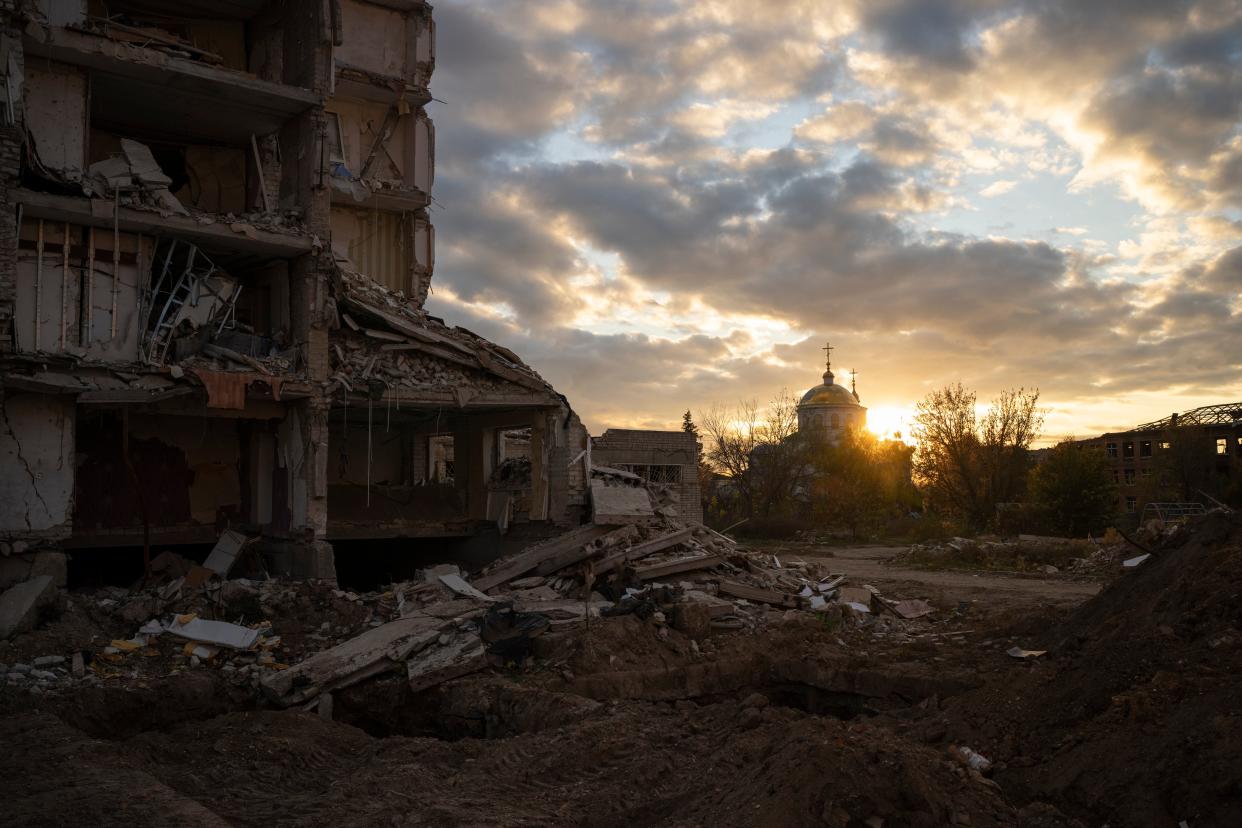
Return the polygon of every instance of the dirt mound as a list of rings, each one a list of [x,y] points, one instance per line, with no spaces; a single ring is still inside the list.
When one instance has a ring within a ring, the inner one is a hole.
[[[1065,825],[1064,820],[1022,820],[989,783],[936,751],[898,739],[886,730],[803,714],[755,699],[705,706],[632,703],[605,705],[576,725],[498,740],[445,741],[402,737],[375,739],[356,729],[309,714],[264,712],[236,713],[118,742],[95,742],[62,725],[9,727],[4,736],[19,756],[28,748],[47,752],[53,729],[55,745],[73,746],[65,761],[42,764],[38,787],[9,790],[8,824],[67,824],[76,818],[51,793],[59,783],[79,792],[65,802],[89,801],[100,824],[159,824],[145,806],[156,802],[170,813],[199,815],[235,825],[362,825],[511,826],[515,825],[824,826]],[[88,757],[94,773],[72,757]]]
[[[1215,513],[1173,534],[1154,554],[1028,646],[1050,651],[1041,659],[1015,664],[1010,674],[946,704],[946,715],[920,728],[925,739],[959,739],[1002,764],[996,777],[1011,795],[1057,802],[1067,812],[1114,826],[1176,825],[1182,819],[1194,826],[1236,826],[1242,808],[1242,689],[1235,680],[1242,666],[1242,515]]]

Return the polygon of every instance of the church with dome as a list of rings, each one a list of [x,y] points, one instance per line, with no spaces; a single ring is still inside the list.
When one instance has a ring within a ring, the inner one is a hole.
[[[831,369],[831,354],[834,349],[829,342],[824,348],[827,356],[823,382],[808,390],[802,397],[797,407],[799,434],[804,437],[836,445],[847,428],[865,428],[867,409],[861,405],[853,380],[849,389],[835,383],[835,377]]]

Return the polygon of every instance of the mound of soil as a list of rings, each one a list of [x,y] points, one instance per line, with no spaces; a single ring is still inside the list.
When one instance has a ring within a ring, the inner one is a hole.
[[[483,826],[660,825],[895,827],[1066,825],[1060,819],[1022,819],[987,781],[972,775],[938,751],[900,739],[883,729],[818,717],[769,705],[759,698],[713,705],[628,703],[605,705],[578,724],[499,740],[446,741],[404,737],[376,739],[355,728],[307,714],[284,712],[234,713],[116,742],[96,742],[62,724],[15,716],[0,722],[0,733],[13,748],[0,767],[9,781],[21,762],[39,761],[38,782],[10,788],[5,797],[7,825],[69,824],[88,811],[94,824],[375,825]],[[151,818],[163,808],[169,822]]]
[[[927,741],[954,740],[970,746],[1000,763],[995,777],[1017,801],[1040,799],[1056,803],[1066,813],[1115,827],[1175,825],[1184,820],[1196,828],[1237,826],[1242,815],[1242,688],[1237,679],[1242,666],[1242,515],[1212,514],[1180,530],[1139,567],[1122,575],[1099,595],[1025,647],[1050,650],[1045,658],[1017,663],[1007,675],[947,703],[943,715],[916,728]]]

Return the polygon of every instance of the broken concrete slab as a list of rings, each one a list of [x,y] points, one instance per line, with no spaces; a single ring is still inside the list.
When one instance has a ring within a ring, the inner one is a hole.
[[[438,637],[436,646],[429,646],[407,662],[407,675],[411,689],[416,693],[445,682],[485,668],[488,664],[484,645],[479,635],[472,630],[449,633],[447,642],[441,643]]]
[[[241,551],[248,541],[245,535],[237,531],[226,529],[222,533],[208,557],[202,566],[223,578],[227,578]]]
[[[9,588],[0,597],[0,640],[8,638],[19,632],[26,631],[34,628],[42,612],[56,603],[57,589],[53,578],[48,575],[41,575]]]
[[[549,575],[570,566],[601,555],[607,549],[615,547],[631,538],[635,532],[635,527],[629,525],[608,533],[597,540],[579,547],[568,549],[542,562],[535,570],[538,575]]]
[[[443,574],[438,576],[439,581],[455,593],[461,595],[485,602],[491,602],[499,600],[483,593],[469,583],[459,575],[455,574]]]
[[[571,549],[577,549],[597,538],[609,533],[610,527],[588,524],[561,535],[539,543],[527,548],[513,558],[500,562],[498,566],[474,581],[475,588],[485,592],[529,572],[543,562]]]
[[[265,695],[278,705],[288,706],[307,701],[322,693],[349,686],[368,678],[399,669],[408,657],[437,641],[443,628],[452,622],[423,615],[412,615],[377,627],[327,650],[318,653],[290,668],[267,676],[260,682]]]
[[[690,539],[694,533],[694,527],[687,527],[632,546],[627,549],[625,555],[625,560],[637,560],[649,555],[682,543]]]
[[[640,580],[646,581],[686,572],[713,568],[722,563],[721,559],[713,554],[704,554],[636,568],[635,573]]]
[[[737,582],[722,581],[719,586],[719,591],[724,594],[750,601],[788,608],[799,608],[803,602],[798,596],[781,593],[773,590],[760,588]]]
[[[599,525],[616,525],[645,522],[654,518],[655,514],[650,495],[645,488],[620,485],[611,486],[601,480],[591,480],[592,517],[594,522]]]
[[[55,586],[65,588],[67,581],[67,556],[64,552],[45,550],[33,553],[15,554],[0,558],[0,590],[42,575],[52,576]]]

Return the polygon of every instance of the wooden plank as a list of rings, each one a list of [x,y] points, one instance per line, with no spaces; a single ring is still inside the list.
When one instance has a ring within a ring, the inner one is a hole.
[[[492,571],[474,580],[474,587],[485,592],[527,573],[546,560],[571,549],[579,548],[593,540],[611,531],[610,527],[587,524],[555,538],[547,540],[528,548],[509,560],[501,562]]]
[[[636,569],[636,576],[641,580],[649,580],[679,573],[712,568],[723,562],[713,553],[646,566]]]
[[[802,605],[798,596],[785,594],[736,582],[722,581],[719,586],[719,592],[750,601],[788,608],[798,608]]]

